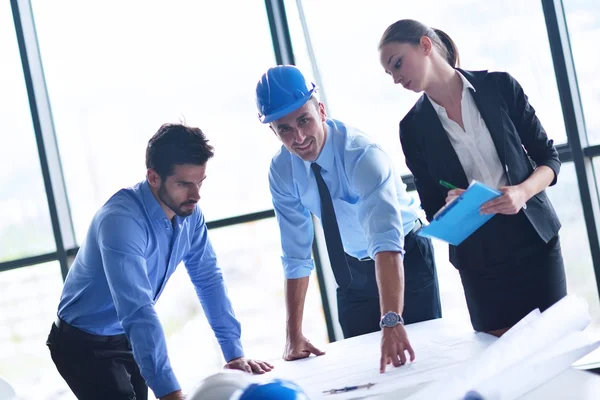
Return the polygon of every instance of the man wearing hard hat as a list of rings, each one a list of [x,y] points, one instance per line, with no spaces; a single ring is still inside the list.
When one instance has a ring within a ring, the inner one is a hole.
[[[271,162],[269,180],[274,207],[280,229],[283,254],[282,260],[286,279],[287,335],[284,359],[292,360],[324,353],[312,345],[302,334],[303,308],[310,274],[314,266],[310,249],[314,236],[311,213],[320,218],[324,231],[330,262],[337,283],[338,317],[345,338],[382,330],[380,371],[384,372],[388,363],[398,366],[407,362],[406,351],[412,361],[415,357],[403,324],[441,318],[439,290],[431,241],[416,234],[421,225],[418,215],[418,204],[407,194],[405,186],[393,170],[391,161],[379,145],[359,131],[339,121],[327,118],[324,106],[315,96],[316,85],[308,83],[297,67],[287,65],[271,68],[263,75],[256,88],[256,98],[260,121],[269,126],[283,145]]]

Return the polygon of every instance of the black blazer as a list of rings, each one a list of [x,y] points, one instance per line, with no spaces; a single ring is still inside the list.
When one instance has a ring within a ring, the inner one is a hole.
[[[509,185],[516,185],[526,180],[532,173],[536,166],[546,165],[554,171],[555,177],[551,185],[555,184],[560,168],[560,162],[557,151],[543,128],[519,83],[506,72],[466,71],[458,69],[476,89],[470,91],[476,105],[491,135],[500,160],[504,167]],[[444,180],[464,189],[469,183],[455,151],[433,107],[424,94],[400,122],[400,138],[407,165],[414,176],[415,184],[428,220],[445,204],[445,199],[448,190],[439,184],[439,180]],[[529,200],[524,212],[542,240],[547,242],[558,234],[560,222],[544,190]],[[455,249],[451,248],[451,259]]]

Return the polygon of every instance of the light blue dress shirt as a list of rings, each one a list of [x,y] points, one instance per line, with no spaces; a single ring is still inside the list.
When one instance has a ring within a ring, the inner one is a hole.
[[[412,230],[418,217],[419,205],[406,191],[406,186],[393,170],[392,162],[378,144],[361,132],[336,120],[327,119],[327,138],[316,163],[322,167],[322,175],[331,194],[345,252],[359,259],[374,258],[380,251],[396,251],[403,254],[404,235]],[[304,161],[283,146],[271,162],[269,180],[273,203],[279,225],[283,252],[282,260],[286,279],[292,279],[309,276],[314,266],[311,253],[314,234],[311,213],[320,218],[320,199],[316,181],[309,162]]]
[[[183,261],[211,326],[227,361],[243,356],[240,324],[234,315],[221,272],[208,236],[204,218],[198,206],[190,216],[184,218],[176,216],[174,224],[169,220],[151,191],[148,182],[144,181],[131,188],[124,189],[116,193],[94,216],[85,241],[81,247],[66,279],[58,310],[58,316],[67,323],[89,333],[100,335],[126,334],[132,346],[134,357],[148,385],[158,397],[180,389],[168,358],[164,333],[154,308],[168,280],[182,260]]]

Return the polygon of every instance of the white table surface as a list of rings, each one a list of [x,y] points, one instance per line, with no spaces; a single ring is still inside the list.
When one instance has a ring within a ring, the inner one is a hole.
[[[385,374],[379,374],[380,342],[381,334],[378,332],[332,343],[321,347],[327,354],[291,362],[276,361],[274,371],[268,374],[269,379],[277,377],[294,381],[304,389],[312,400],[322,398],[335,400],[367,398],[380,400],[405,398],[432,382],[443,378],[455,368],[460,368],[461,364],[476,356],[497,339],[493,336],[473,332],[469,326],[457,325],[443,319],[439,319],[406,326],[416,357],[415,362],[396,368],[388,366]],[[600,376],[570,368],[557,377],[530,392],[522,398],[526,400],[543,399],[600,399]],[[322,391],[336,388],[371,383],[376,383],[371,389],[362,389],[334,395],[324,395]]]

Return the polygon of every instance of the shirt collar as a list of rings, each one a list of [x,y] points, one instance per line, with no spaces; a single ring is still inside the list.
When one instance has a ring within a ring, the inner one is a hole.
[[[163,219],[167,218],[167,217],[159,203],[152,192],[147,180],[144,180],[140,185],[140,190],[142,197],[143,202],[149,214],[152,219]]]
[[[475,93],[476,90],[469,80],[463,75],[460,71],[456,70],[463,83],[463,93],[466,93],[468,89],[472,89]]]
[[[469,81],[460,71],[456,70],[456,72],[459,76],[460,77],[463,84],[463,89],[462,94],[464,99],[465,94],[468,93],[468,89],[472,89],[474,92],[476,91],[474,87]],[[438,104],[434,101],[428,96],[427,97],[435,110],[438,113],[444,108]]]
[[[333,140],[332,138],[335,131],[333,121],[327,118],[325,127],[326,129],[326,136],[325,143],[322,149],[320,154],[314,162],[320,166],[322,170],[328,171],[332,171],[334,167],[334,162],[335,158],[334,153]],[[310,166],[313,162],[305,161],[304,162],[307,174],[308,176],[310,173]]]

